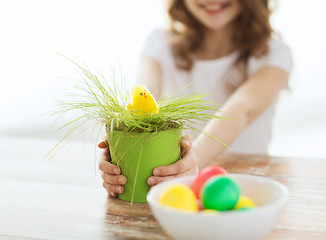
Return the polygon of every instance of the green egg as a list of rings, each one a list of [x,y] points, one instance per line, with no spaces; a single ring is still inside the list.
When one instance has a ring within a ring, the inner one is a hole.
[[[234,211],[244,211],[251,210],[255,209],[251,207],[248,207],[244,208],[237,209]]]
[[[205,209],[213,209],[219,211],[225,211],[233,209],[237,203],[239,199],[241,193],[240,188],[236,182],[229,177],[221,176],[217,176],[210,179],[205,183],[201,192],[201,198],[203,205]]]

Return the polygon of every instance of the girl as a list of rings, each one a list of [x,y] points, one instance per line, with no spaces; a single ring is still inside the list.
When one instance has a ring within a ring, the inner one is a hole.
[[[139,82],[148,87],[152,92],[156,92],[156,98],[162,94],[170,94],[192,82],[191,88],[186,88],[183,93],[192,91],[199,92],[217,92],[216,101],[224,104],[219,115],[237,120],[214,120],[205,126],[204,131],[220,139],[229,146],[232,151],[245,153],[266,154],[271,136],[271,128],[275,105],[279,92],[287,86],[292,63],[289,49],[274,35],[269,22],[270,12],[268,5],[268,0],[169,0],[167,6],[168,13],[171,20],[169,31],[159,30],[150,35],[143,48],[140,64]],[[186,135],[182,138],[181,145],[185,153],[184,157],[174,164],[167,166],[161,166],[154,169],[153,176],[148,179],[148,184],[152,186],[170,178],[197,173],[199,168],[203,167],[211,160],[225,151],[224,145],[200,135],[192,146],[190,136]],[[99,162],[99,168],[102,172],[103,186],[111,196],[122,193],[126,178],[120,174],[120,169],[108,162],[109,152],[106,142],[101,142],[98,147],[105,148],[104,158]]]

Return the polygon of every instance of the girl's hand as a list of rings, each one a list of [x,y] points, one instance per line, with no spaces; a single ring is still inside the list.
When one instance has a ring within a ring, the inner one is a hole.
[[[124,189],[122,185],[125,185],[127,181],[125,177],[121,174],[121,170],[115,165],[111,163],[110,162],[110,154],[109,147],[107,141],[104,141],[100,143],[99,142],[98,147],[104,149],[104,152],[102,157],[99,162],[99,169],[102,171],[101,176],[104,182],[103,181],[103,186],[107,191],[110,196],[115,197],[119,194],[123,193]]]
[[[148,185],[153,186],[159,183],[169,179],[182,176],[189,175],[197,174],[199,172],[197,160],[195,155],[192,149],[192,141],[190,135],[186,135],[182,137],[180,145],[181,145],[181,153],[183,157],[175,163],[167,166],[162,166],[156,167],[153,171],[153,176],[149,177],[147,181]]]

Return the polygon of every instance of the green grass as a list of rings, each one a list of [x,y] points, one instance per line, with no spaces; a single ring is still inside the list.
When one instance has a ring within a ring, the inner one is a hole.
[[[203,99],[210,94],[194,93],[181,95],[173,94],[160,99],[157,102],[159,106],[159,113],[154,114],[152,113],[143,115],[131,113],[125,108],[129,101],[129,96],[124,79],[118,79],[113,68],[111,77],[107,78],[100,72],[96,74],[78,64],[67,57],[63,56],[75,65],[79,69],[83,76],[82,81],[74,86],[79,93],[77,94],[69,94],[69,100],[61,101],[56,104],[57,109],[55,114],[74,113],[76,117],[72,120],[64,125],[59,130],[66,129],[66,134],[62,140],[55,146],[49,154],[59,147],[60,144],[89,121],[93,120],[110,131],[112,130],[130,132],[155,132],[168,130],[174,128],[184,127],[186,129],[190,129],[205,134],[200,127],[194,127],[194,123],[207,122],[212,119],[220,119],[219,115],[207,113],[208,112],[218,112],[218,105]]]

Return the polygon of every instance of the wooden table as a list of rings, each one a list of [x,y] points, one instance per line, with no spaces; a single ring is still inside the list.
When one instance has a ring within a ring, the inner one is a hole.
[[[21,239],[153,239],[170,239],[155,220],[146,204],[135,204],[131,206],[127,203],[118,199],[108,198],[106,192],[102,189],[100,174],[96,173],[94,153],[94,144],[86,142],[76,142],[66,146],[51,162],[42,158],[56,142],[52,140],[46,140],[0,137],[0,239],[16,240]],[[264,156],[227,154],[211,163],[220,165],[226,168],[229,172],[265,176],[281,182],[289,188],[290,199],[280,220],[273,230],[266,239],[326,239],[326,159],[286,158]]]

